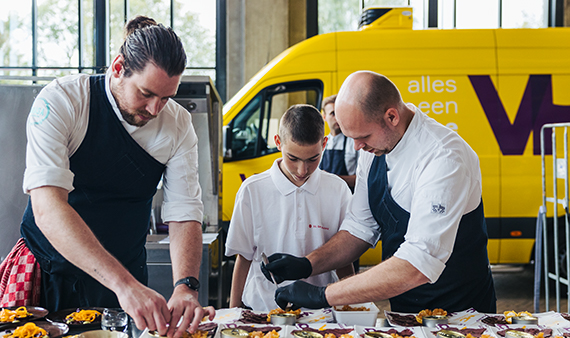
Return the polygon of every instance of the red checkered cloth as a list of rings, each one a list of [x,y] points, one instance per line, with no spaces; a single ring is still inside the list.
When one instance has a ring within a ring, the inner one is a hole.
[[[34,256],[25,244],[24,240],[20,238],[12,250],[0,266],[0,307],[17,306],[35,306],[39,305],[41,282],[41,270]]]

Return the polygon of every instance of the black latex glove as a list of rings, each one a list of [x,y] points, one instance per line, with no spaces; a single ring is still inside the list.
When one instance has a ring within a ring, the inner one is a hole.
[[[297,281],[287,286],[278,288],[275,293],[275,300],[281,309],[285,309],[289,302],[293,304],[292,309],[297,309],[301,307],[312,309],[318,309],[330,307],[325,295],[326,286],[321,287],[310,284],[303,281]]]
[[[309,260],[304,257],[298,257],[283,253],[277,253],[268,257],[269,264],[265,265],[262,261],[261,266],[262,272],[269,281],[273,282],[270,275],[269,270],[273,273],[275,280],[278,284],[286,280],[296,280],[306,278],[310,276],[312,272],[312,266]]]

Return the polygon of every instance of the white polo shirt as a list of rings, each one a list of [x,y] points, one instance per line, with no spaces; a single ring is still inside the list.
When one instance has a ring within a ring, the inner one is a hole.
[[[79,74],[56,79],[41,90],[34,102],[27,123],[27,136],[26,169],[24,175],[23,189],[26,194],[32,189],[43,186],[57,186],[72,192],[74,175],[69,168],[69,159],[79,147],[86,135],[89,118],[90,88],[89,75]],[[193,220],[202,221],[203,207],[198,179],[198,156],[197,137],[193,127],[190,114],[171,98],[158,116],[142,127],[132,126],[124,120],[110,91],[110,71],[105,76],[105,87],[108,98],[119,120],[134,140],[154,158],[166,166],[163,178],[164,198],[162,209],[163,222]]]
[[[298,256],[304,256],[322,245],[338,231],[343,220],[352,194],[345,182],[337,176],[317,169],[301,187],[296,186],[280,171],[278,163],[282,159],[277,159],[269,170],[246,179],[242,184],[237,194],[232,218],[226,243],[226,256],[240,254],[246,259],[252,261],[248,274],[242,297],[243,303],[257,311],[268,311],[278,307],[273,298],[276,288],[273,283],[267,280],[260,269],[261,252],[269,256],[275,253],[286,253]],[[337,280],[336,272],[328,272],[315,276],[309,277],[306,281],[315,285],[324,286]],[[284,286],[292,282],[287,280],[279,285]]]
[[[348,175],[355,175],[359,156],[359,152],[355,150],[354,145],[354,139],[347,137],[342,133],[335,136],[331,134],[327,135],[328,140],[326,145],[325,150],[343,150],[344,145],[344,160]]]
[[[388,183],[391,195],[397,204],[411,214],[404,241],[394,255],[409,262],[426,276],[432,283],[436,282],[452,252],[460,220],[462,216],[476,209],[481,201],[482,187],[478,156],[458,134],[429,117],[413,105],[408,106],[416,112],[402,139],[386,157],[388,172]],[[355,190],[349,211],[341,229],[348,231],[356,237],[375,245],[381,236],[380,228],[373,217],[369,207],[368,194],[368,176],[375,154],[362,152],[359,160]]]

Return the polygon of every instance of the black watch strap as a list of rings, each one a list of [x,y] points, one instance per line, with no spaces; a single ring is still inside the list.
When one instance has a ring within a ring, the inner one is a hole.
[[[174,287],[177,287],[179,285],[184,284],[188,286],[191,290],[198,291],[200,287],[200,285],[199,280],[192,276],[188,276],[190,277],[186,277],[179,280],[174,284]]]

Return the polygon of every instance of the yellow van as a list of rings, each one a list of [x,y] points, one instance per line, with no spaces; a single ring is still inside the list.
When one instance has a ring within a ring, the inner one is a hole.
[[[358,70],[371,70],[388,76],[400,89],[405,102],[412,102],[425,113],[458,132],[479,155],[483,179],[483,197],[489,237],[489,258],[492,264],[530,263],[534,245],[536,216],[542,200],[540,144],[540,128],[544,123],[570,122],[570,28],[518,29],[412,30],[412,8],[371,8],[363,12],[360,31],[338,32],[315,36],[287,49],[264,67],[225,105],[223,118],[225,155],[223,166],[223,221],[231,219],[236,192],[244,179],[269,168],[280,155],[273,141],[281,115],[291,104],[308,103],[320,108],[322,98],[337,93],[346,76]],[[362,257],[361,264],[376,264],[381,256],[370,251]]]

